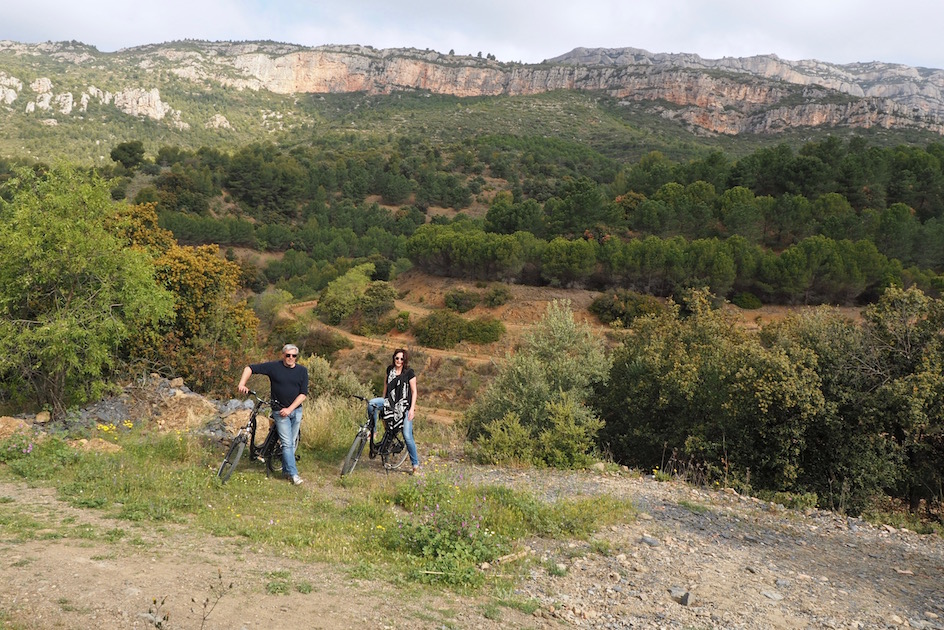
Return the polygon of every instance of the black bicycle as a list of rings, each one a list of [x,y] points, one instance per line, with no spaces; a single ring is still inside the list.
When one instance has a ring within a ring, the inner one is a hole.
[[[250,460],[264,462],[268,475],[283,476],[283,464],[281,455],[282,447],[277,430],[273,422],[270,427],[265,439],[260,446],[256,445],[256,434],[258,426],[258,417],[260,409],[267,406],[271,408],[271,401],[261,398],[253,390],[248,393],[255,401],[246,425],[237,433],[218,471],[217,475],[224,484],[229,479],[240,460],[247,445],[249,446],[249,454]]]
[[[402,415],[398,418],[386,402],[380,413],[383,421],[382,435],[378,438],[374,419],[370,410],[369,399],[356,395],[351,396],[366,403],[366,420],[359,428],[354,440],[341,466],[341,477],[350,474],[354,469],[365,447],[369,444],[369,457],[372,459],[379,455],[385,471],[397,469],[405,462],[408,454],[402,432],[403,426],[403,420]]]

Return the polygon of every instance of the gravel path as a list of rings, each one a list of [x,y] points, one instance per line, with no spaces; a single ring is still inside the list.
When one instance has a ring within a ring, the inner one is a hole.
[[[205,623],[204,628],[482,628],[722,628],[739,629],[816,628],[944,628],[944,540],[813,510],[801,513],[725,491],[709,491],[617,473],[495,469],[434,458],[427,463],[459,473],[466,482],[496,484],[526,489],[545,499],[603,494],[631,499],[640,512],[634,521],[599,532],[591,541],[527,540],[525,552],[533,558],[514,595],[541,604],[533,614],[498,606],[486,596],[466,597],[416,586],[368,580],[349,567],[313,564],[282,558],[276,562],[296,582],[312,585],[309,593],[270,594],[263,588],[273,567],[273,555],[180,526],[142,523],[134,526],[134,540],[106,543],[77,539],[18,541],[2,528],[15,512],[54,522],[86,524],[105,530],[115,525],[92,510],[76,509],[57,499],[53,491],[16,482],[0,483],[0,627],[33,628],[154,628],[148,613],[154,597],[167,598],[163,609],[172,613],[167,628],[201,628],[201,604],[220,573],[234,587]],[[333,480],[312,480],[300,490],[313,500],[329,500],[350,491]],[[383,474],[367,465],[359,474]]]
[[[536,617],[546,622],[558,620],[585,628],[880,628],[893,627],[944,629],[944,539],[889,527],[875,527],[863,521],[818,510],[799,512],[727,491],[706,491],[679,484],[605,473],[579,473],[540,471],[517,472],[471,467],[464,474],[471,480],[526,488],[548,498],[599,493],[632,499],[640,511],[639,519],[628,525],[614,526],[596,537],[606,545],[575,542],[562,545],[531,540],[532,551],[539,560],[519,588],[519,594],[542,602]],[[609,549],[604,556],[591,549]]]

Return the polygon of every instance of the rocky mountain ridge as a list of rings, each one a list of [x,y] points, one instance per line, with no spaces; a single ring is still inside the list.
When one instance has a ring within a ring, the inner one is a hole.
[[[357,45],[308,47],[272,42],[217,42],[189,41],[147,45],[105,54],[78,42],[31,44],[0,41],[0,106],[8,112],[42,117],[43,125],[56,125],[61,117],[85,113],[91,103],[113,107],[126,115],[146,118],[185,131],[193,126],[217,130],[231,128],[225,111],[189,114],[168,95],[168,89],[236,90],[284,95],[353,93],[390,94],[405,91],[465,97],[533,95],[556,90],[573,90],[599,93],[681,123],[696,133],[767,134],[803,127],[845,127],[925,130],[944,135],[944,71],[877,62],[840,65],[812,60],[789,61],[770,55],[741,58],[705,59],[693,54],[655,54],[635,48],[602,49],[580,48],[539,64],[508,63],[486,58],[452,55],[414,49],[379,49]],[[77,76],[98,81],[75,83]]]

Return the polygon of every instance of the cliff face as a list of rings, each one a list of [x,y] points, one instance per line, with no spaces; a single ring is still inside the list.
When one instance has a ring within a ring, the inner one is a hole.
[[[837,65],[816,61],[785,61],[773,56],[708,60],[692,55],[653,54],[637,49],[579,49],[541,64],[525,65],[411,49],[378,50],[361,46],[326,46],[314,48],[264,42],[233,43],[185,42],[140,47],[107,54],[77,43],[28,45],[0,41],[0,105],[28,112],[40,110],[68,114],[74,107],[83,112],[91,101],[113,105],[129,115],[149,117],[185,130],[190,125],[171,104],[161,101],[160,76],[170,75],[185,82],[243,90],[268,91],[278,94],[363,92],[377,95],[414,90],[460,97],[536,94],[553,90],[599,91],[627,103],[640,104],[668,119],[677,120],[698,130],[724,134],[769,133],[810,126],[913,128],[944,134],[944,71],[880,63]],[[78,92],[56,92],[56,77],[22,75],[3,69],[2,54],[25,58],[49,58],[64,66],[131,68],[140,82],[107,93],[88,84]],[[192,122],[203,126],[220,124],[217,118]]]

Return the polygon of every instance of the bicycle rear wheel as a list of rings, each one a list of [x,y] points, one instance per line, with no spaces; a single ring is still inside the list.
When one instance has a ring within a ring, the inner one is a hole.
[[[232,474],[242,455],[246,445],[246,435],[238,435],[234,440],[225,457],[218,471],[218,476],[224,484],[229,479]]]
[[[282,447],[280,439],[276,437],[272,446],[267,449],[264,456],[266,468],[270,475],[277,477],[281,477],[284,471],[284,467],[282,457]]]
[[[365,430],[360,430],[356,436],[342,464],[341,471],[341,476],[344,476],[352,472],[357,463],[367,441],[368,437]]]
[[[408,452],[405,443],[402,437],[402,433],[398,430],[389,440],[387,444],[380,451],[382,461],[385,469],[397,469],[407,460]]]

